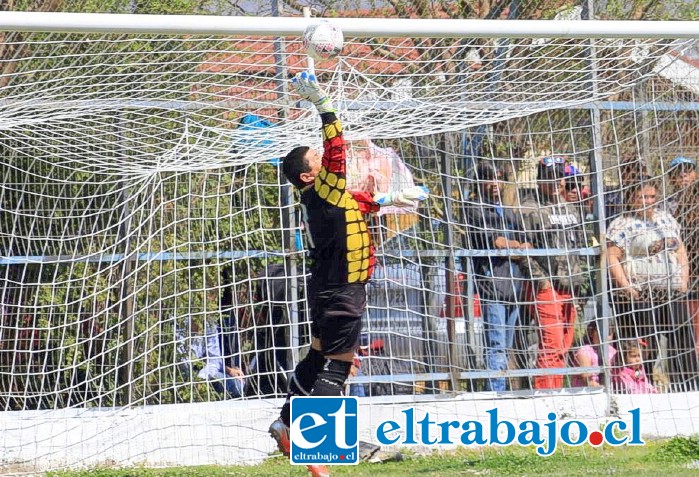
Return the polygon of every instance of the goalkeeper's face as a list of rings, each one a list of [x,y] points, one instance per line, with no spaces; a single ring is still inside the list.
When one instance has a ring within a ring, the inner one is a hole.
[[[311,148],[306,152],[305,159],[308,166],[308,171],[300,174],[300,178],[306,183],[310,183],[314,181],[320,170],[322,162],[322,157],[320,153],[316,150]]]

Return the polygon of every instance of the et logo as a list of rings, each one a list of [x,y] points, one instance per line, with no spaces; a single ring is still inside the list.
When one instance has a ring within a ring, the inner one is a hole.
[[[358,423],[357,412],[358,406],[356,397],[309,397],[302,396],[291,398],[291,416],[290,437],[291,441],[290,460],[292,464],[306,465],[313,464],[327,464],[340,465],[357,464],[359,460],[358,445]]]

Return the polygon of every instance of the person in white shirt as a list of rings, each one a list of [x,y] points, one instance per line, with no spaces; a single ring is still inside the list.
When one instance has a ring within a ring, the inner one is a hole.
[[[627,211],[613,220],[607,231],[607,259],[611,281],[612,303],[617,324],[617,332],[621,343],[630,340],[643,340],[648,344],[644,349],[644,364],[647,376],[653,376],[653,369],[661,344],[660,339],[663,334],[669,339],[667,358],[671,361],[676,360],[685,351],[678,348],[674,331],[683,318],[682,300],[688,289],[689,273],[687,254],[681,235],[679,224],[670,213],[656,207],[657,188],[650,180],[643,180],[626,188],[624,201],[627,205]],[[671,362],[661,366],[663,374],[682,364]]]

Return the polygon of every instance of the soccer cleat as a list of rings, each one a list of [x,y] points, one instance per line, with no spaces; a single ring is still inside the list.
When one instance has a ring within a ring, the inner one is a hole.
[[[288,426],[287,427],[279,417],[269,426],[269,432],[272,438],[277,442],[278,448],[282,453],[283,455],[288,457],[290,454],[290,432]],[[330,475],[328,468],[324,465],[307,465],[308,470],[313,477],[329,477]]]
[[[279,449],[283,455],[288,456],[290,455],[290,434],[288,426],[286,426],[280,417],[271,424],[269,428],[269,432],[271,436],[277,443]],[[309,468],[310,471],[310,465]]]
[[[330,475],[328,467],[324,465],[319,465],[315,464],[317,465],[308,465],[307,467],[312,477],[329,477]]]

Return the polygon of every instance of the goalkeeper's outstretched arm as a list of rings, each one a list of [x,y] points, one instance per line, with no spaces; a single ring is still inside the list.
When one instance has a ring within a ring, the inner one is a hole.
[[[298,148],[291,152],[285,160],[285,173],[291,182],[294,183],[293,177],[298,170],[288,174],[286,165],[295,153],[300,156],[300,160],[294,162],[309,163],[306,170],[299,172],[303,179],[298,185],[300,189],[306,186],[312,181],[316,190],[320,197],[334,205],[338,205],[346,190],[346,151],[342,123],[337,117],[335,109],[329,97],[321,88],[315,76],[306,72],[300,72],[292,79],[292,83],[299,96],[313,104],[322,118],[323,152],[317,174],[313,163],[317,158],[315,153],[307,148]],[[350,192],[357,201],[363,213],[377,212],[378,207],[390,206],[401,207],[415,207],[419,201],[426,200],[429,194],[427,187],[416,186],[389,193],[379,193],[372,195],[360,192]]]
[[[338,205],[346,190],[346,150],[341,121],[336,117],[336,111],[329,97],[320,87],[315,76],[306,72],[297,74],[293,79],[292,84],[300,96],[313,104],[321,116],[322,122],[323,152],[319,171],[314,178],[314,188],[320,197],[334,205]]]
[[[418,202],[426,200],[429,196],[429,189],[424,186],[414,186],[402,189],[396,192],[388,193],[377,193],[374,197],[375,202],[381,207],[389,206],[402,207],[416,207]]]

